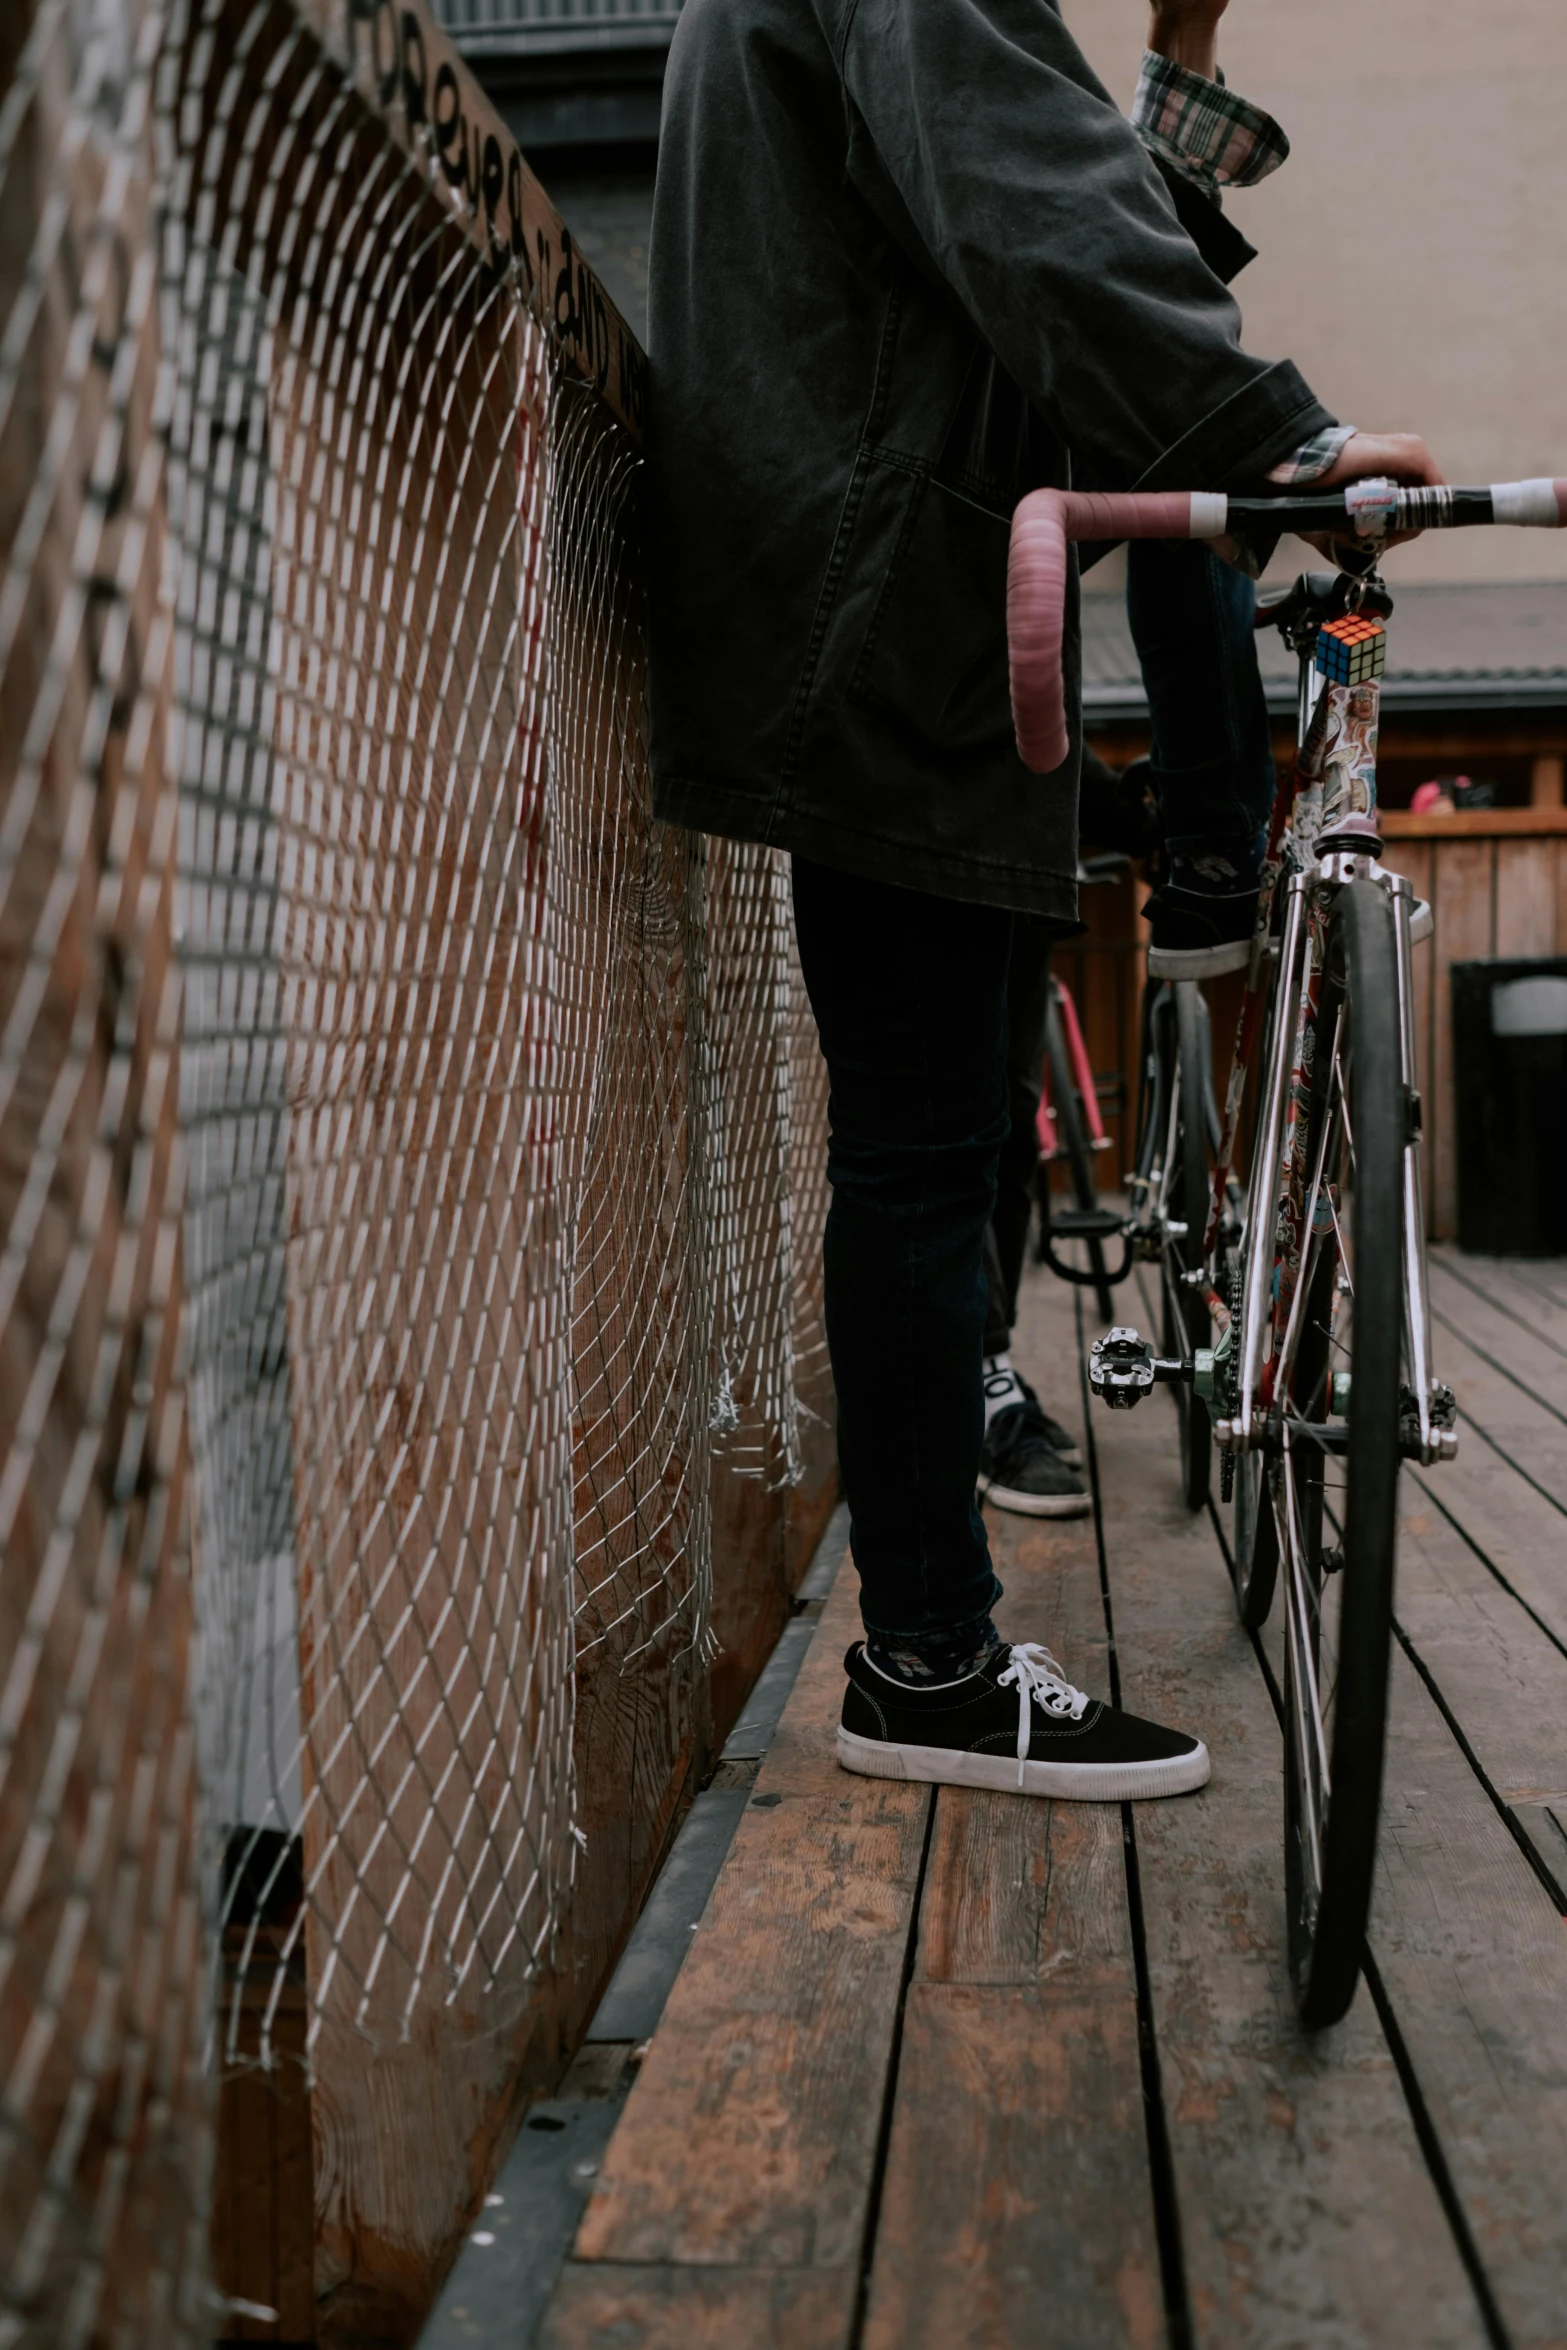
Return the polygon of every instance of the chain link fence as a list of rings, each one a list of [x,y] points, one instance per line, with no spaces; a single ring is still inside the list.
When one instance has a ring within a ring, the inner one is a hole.
[[[0,29],[0,1246],[0,1529],[5,1545],[0,1711],[0,2345],[408,2339],[523,2087],[557,2071],[710,1738],[714,1589],[759,1570],[714,1546],[714,1491],[741,1478],[779,1523],[831,1451],[820,1291],[826,1088],[792,943],[786,866],[773,854],[666,832],[649,815],[636,513],[641,356],[429,16],[364,0],[41,0]]]

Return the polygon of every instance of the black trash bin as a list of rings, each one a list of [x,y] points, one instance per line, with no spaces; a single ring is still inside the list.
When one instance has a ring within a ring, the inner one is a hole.
[[[1463,1249],[1492,1255],[1545,1256],[1567,1253],[1567,958],[1456,963],[1451,968],[1457,1131],[1459,1242]]]

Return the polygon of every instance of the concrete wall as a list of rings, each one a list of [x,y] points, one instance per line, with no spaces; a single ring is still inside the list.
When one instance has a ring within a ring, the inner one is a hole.
[[[1451,479],[1469,481],[1567,473],[1567,149],[1559,99],[1567,62],[1567,8],[1555,0],[1340,0],[1234,0],[1221,29],[1221,57],[1230,84],[1273,111],[1293,142],[1290,162],[1259,189],[1233,194],[1226,207],[1261,252],[1238,286],[1251,348],[1295,358],[1325,401],[1348,422],[1424,432]],[[1394,559],[1403,580],[1567,579],[1567,534],[1486,531],[1429,538]],[[1133,0],[1061,0],[1068,23],[1121,104],[1130,102],[1145,18]]]

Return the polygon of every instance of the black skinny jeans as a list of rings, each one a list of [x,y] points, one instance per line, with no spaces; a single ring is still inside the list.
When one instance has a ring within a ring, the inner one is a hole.
[[[1007,1069],[1007,998],[1015,916],[855,877],[795,857],[792,882],[800,956],[831,1079],[829,1168],[832,1196],[825,1237],[826,1328],[838,1399],[838,1445],[866,1630],[891,1645],[960,1646],[1000,1595],[975,1494],[984,1421],[981,1362],[987,1303],[982,1244],[995,1197],[998,1161],[1010,1127]]]

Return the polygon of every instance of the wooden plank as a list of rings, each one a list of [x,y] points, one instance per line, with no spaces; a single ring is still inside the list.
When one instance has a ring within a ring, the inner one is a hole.
[[[1398,1560],[1397,1619],[1499,1795],[1506,1802],[1537,1802],[1567,1789],[1567,1656],[1500,1584],[1414,1481],[1406,1479]]]
[[[1567,1260],[1503,1259],[1445,1250],[1433,1253],[1435,1261],[1443,1265],[1459,1283],[1477,1286],[1490,1296],[1498,1311],[1567,1357]]]
[[[1498,842],[1496,852],[1496,952],[1511,957],[1550,956],[1556,950],[1556,844],[1552,841],[1507,839]]]
[[[907,2004],[893,2135],[865,2336],[866,2350],[996,2350],[1057,2340],[1067,2311],[1072,2342],[1115,2350],[1152,2350],[1165,2336],[1138,2077],[1135,2001],[1118,1972],[1109,1982],[1079,1979],[1074,1988],[1046,1977],[1035,1989],[915,1982]]]
[[[1424,838],[1439,842],[1518,837],[1547,838],[1567,833],[1567,809],[1533,807],[1478,810],[1456,810],[1447,815],[1415,814],[1409,811],[1378,810],[1379,825],[1386,840]]]
[[[222,2287],[230,2296],[264,2307],[276,2307],[278,2228],[275,2134],[276,2110],[271,2078],[256,2068],[234,2070],[219,2086],[219,2140],[230,2153],[223,2250],[227,2255]],[[260,2341],[278,2338],[272,2322],[237,2316],[230,2321],[233,2340]]]
[[[929,1800],[925,1787],[847,1776],[837,1765],[833,1735],[842,1695],[841,1651],[857,1629],[857,1582],[846,1562],[697,1936],[636,2084],[578,2233],[576,2259],[702,2267],[845,2269],[858,2262]]]
[[[306,2061],[307,2005],[302,1985],[281,2001],[275,2032],[280,2058],[273,2078],[278,2222],[276,2301],[278,2324],[271,2338],[293,2344],[315,2340],[313,2148],[310,2081]]]
[[[1534,760],[1531,778],[1531,805],[1535,810],[1548,809],[1561,810],[1564,804],[1564,775],[1567,771],[1567,763],[1559,753],[1544,753]]]
[[[1512,2341],[1559,2345],[1567,2291],[1567,2249],[1554,2222],[1555,2188],[1567,2146],[1567,1941],[1551,1895],[1539,1880],[1412,1661],[1395,1647],[1383,1816],[1370,1940],[1431,2120]],[[1400,1607],[1427,1642],[1421,1660],[1503,1801],[1539,1801],[1561,1770],[1564,1662],[1552,1643],[1463,1552],[1428,1504],[1463,1497],[1463,1470],[1474,1476],[1472,1450],[1456,1463],[1410,1477],[1410,1529],[1400,1559]],[[1477,1518],[1477,1538],[1495,1550],[1498,1527],[1527,1509],[1535,1518],[1506,1567],[1523,1583],[1535,1569],[1536,1592],[1555,1579],[1561,1538],[1540,1542],[1541,1518],[1559,1517],[1495,1458]]]
[[[916,1981],[1032,1987],[1046,1974],[1080,1966],[1092,1972],[1132,1963],[1118,1806],[1059,1804],[949,1788],[939,1798],[921,1917]],[[1097,1661],[1076,1647],[1057,1649],[1083,1684],[1104,1690],[1103,1641]]]
[[[1387,2310],[1398,2309],[1398,2340],[1471,2346],[1484,2337],[1376,2017],[1363,1997],[1338,2029],[1308,2040],[1297,2024],[1285,1958],[1279,1728],[1248,1642],[1235,1620],[1227,1577],[1206,1518],[1189,1516],[1179,1495],[1173,1408],[1157,1404],[1138,1416],[1101,1413],[1095,1423],[1124,1701],[1135,1711],[1197,1730],[1213,1752],[1214,1780],[1197,1798],[1136,1807],[1136,1833],[1154,2015],[1195,2329],[1206,2350],[1263,2343],[1388,2341]]]
[[[1430,761],[1434,769],[1457,769],[1501,757],[1531,759],[1543,753],[1567,751],[1567,732],[1561,710],[1545,707],[1512,711],[1425,713],[1410,712],[1385,703],[1380,731],[1382,754],[1395,753],[1400,759]]]
[[[1430,1272],[1436,1355],[1440,1373],[1453,1387],[1461,1410],[1567,1510],[1567,1421],[1553,1401],[1564,1392],[1563,1365],[1557,1353],[1459,1282],[1437,1261]]]
[[[722,1441],[715,1449],[711,1478],[712,1545],[714,1566],[712,1628],[718,1647],[709,1672],[711,1733],[714,1747],[722,1746],[790,1616],[785,1553],[785,1495],[726,1454]],[[754,1416],[742,1433],[756,1438]]]
[[[1453,962],[1489,956],[1494,948],[1492,889],[1494,848],[1491,841],[1456,839],[1437,848],[1434,870],[1434,1044],[1427,1161],[1431,1200],[1428,1218],[1431,1232],[1444,1238],[1457,1228],[1457,1166],[1450,971]]]
[[[1518,1476],[1505,1456],[1486,1442],[1472,1424],[1462,1430],[1458,1460],[1429,1470],[1417,1469],[1408,1472],[1425,1503],[1451,1521],[1472,1546],[1481,1565],[1487,1562],[1555,1638],[1567,1640],[1567,1595],[1560,1570],[1564,1530],[1562,1513]]]
[[[1431,1291],[1433,1304],[1461,1327],[1463,1336],[1477,1349],[1500,1358],[1527,1392],[1544,1398],[1561,1412],[1564,1407],[1558,1384],[1567,1384],[1567,1304],[1558,1303],[1546,1285],[1553,1273],[1567,1278],[1567,1260],[1490,1260],[1474,1258],[1453,1249],[1431,1253]]]
[[[1070,2306],[1074,2339],[1107,2345],[1161,2341],[1163,2313],[1142,2101],[1135,1980],[1119,1806],[1048,1804],[999,1793],[940,1790],[905,2026],[865,2337],[867,2350],[1039,2344]],[[1107,1649],[1092,1522],[1051,1526],[987,1512],[993,1554],[1006,1590],[997,1623],[1011,1638],[1044,1641],[1085,1687],[1107,1688]],[[1016,1341],[1026,1362],[1045,1363],[1032,1315],[1025,1311]]]
[[[1567,2302],[1567,2234],[1561,2229],[1561,2184],[1567,2165],[1567,1936],[1549,1895],[1506,1830],[1407,1659],[1395,1648],[1386,1790],[1370,1939],[1429,2110],[1511,2338],[1518,2344],[1560,2345]]]
[[[564,2274],[539,2334],[539,2350],[654,2350],[816,2350],[816,2346],[848,2341],[857,2278],[852,2270],[693,2268],[610,2264],[572,2265]]]

